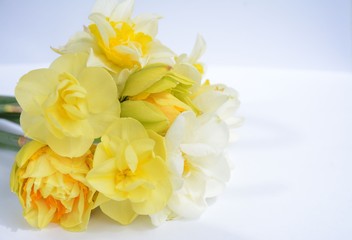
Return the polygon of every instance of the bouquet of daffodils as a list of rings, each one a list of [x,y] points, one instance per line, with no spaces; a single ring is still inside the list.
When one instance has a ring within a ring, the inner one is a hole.
[[[11,190],[16,193],[23,208],[23,216],[33,227],[44,228],[50,223],[56,223],[70,231],[86,230],[93,209],[99,209],[107,216],[123,225],[129,224],[140,215],[148,215],[154,225],[159,225],[168,220],[182,218],[198,218],[207,207],[207,200],[221,193],[230,176],[230,170],[225,151],[229,141],[231,128],[238,126],[240,121],[234,114],[239,105],[236,91],[221,84],[212,85],[208,80],[203,81],[204,65],[198,61],[205,49],[205,41],[199,36],[190,55],[177,55],[156,39],[159,15],[143,15],[131,18],[134,0],[121,1],[97,0],[89,17],[91,24],[76,34],[62,47],[52,49],[60,55],[48,68],[33,70],[20,79],[15,90],[16,102],[10,98],[0,99],[6,108],[0,108],[0,117],[11,118],[11,112],[21,112],[20,121],[25,137],[8,139],[23,145],[17,155],[11,175]]]

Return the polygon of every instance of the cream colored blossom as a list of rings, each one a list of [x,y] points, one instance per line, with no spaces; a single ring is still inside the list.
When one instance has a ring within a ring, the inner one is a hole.
[[[38,141],[49,145],[51,149],[60,155],[71,157],[76,157],[84,154],[92,144],[95,138],[99,138],[111,122],[120,116],[120,106],[117,99],[117,92],[116,85],[109,73],[104,68],[86,67],[87,57],[85,53],[78,54],[68,54],[60,57],[51,64],[50,68],[46,69],[40,69],[29,72],[20,79],[15,91],[16,98],[23,110],[21,117],[21,125],[26,136]]]
[[[186,55],[188,54],[182,54],[176,57],[175,65],[173,67],[176,72],[193,80],[195,83],[192,89],[193,90],[197,89],[200,86],[202,77],[205,71],[204,67],[205,68],[203,63],[199,62],[199,60],[204,53],[206,49],[206,45],[205,41],[201,35],[198,35],[195,44],[191,53],[192,54]]]
[[[96,189],[100,192],[97,200],[97,204],[106,215],[122,224],[128,224],[134,220],[138,215],[146,215],[155,213],[164,208],[170,197],[172,191],[169,174],[165,160],[166,155],[164,143],[164,139],[159,135],[151,131],[147,132],[143,126],[137,120],[130,118],[122,118],[115,121],[101,138],[102,143],[98,144],[94,158],[92,170],[88,173],[87,178],[88,182]]]
[[[237,91],[232,88],[227,86],[223,84],[211,84],[207,80],[198,90],[194,95],[193,102],[197,107],[203,114],[214,114],[225,122],[231,128],[239,127],[242,122],[242,118],[235,115],[240,105]]]
[[[109,0],[101,0],[96,2],[89,19],[93,22],[83,31],[73,36],[65,46],[55,50],[61,54],[83,51],[90,53],[88,64],[92,66],[103,66],[113,72],[119,72],[124,68],[132,69],[136,67],[142,67],[148,64],[157,62],[172,63],[174,54],[168,48],[162,44],[155,38],[158,30],[158,21],[160,17],[155,15],[142,15],[132,18],[132,13],[134,5],[134,0],[117,1]]]
[[[46,227],[49,223],[55,223],[59,224],[64,228],[71,231],[80,231],[86,229],[90,216],[91,210],[93,206],[93,198],[95,191],[88,186],[85,178],[90,168],[94,152],[94,147],[90,148],[85,154],[77,158],[69,158],[58,155],[50,149],[47,145],[34,141],[28,143],[18,152],[14,166],[11,175],[11,190],[17,194],[23,209],[23,214],[28,223],[35,227],[42,228]]]
[[[229,137],[228,128],[225,123],[215,116],[209,116],[211,115],[196,117],[193,112],[188,111],[180,114],[172,124],[165,137],[168,159],[169,168],[172,173],[173,193],[165,209],[151,216],[153,223],[157,225],[171,217],[196,218],[204,211],[207,206],[206,200],[207,198],[216,196],[221,193],[230,176],[230,169],[226,158],[224,154],[225,147],[227,146]]]

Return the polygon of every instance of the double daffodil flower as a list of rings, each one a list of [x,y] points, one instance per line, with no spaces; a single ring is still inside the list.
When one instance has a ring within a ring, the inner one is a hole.
[[[16,98],[23,110],[21,116],[21,125],[26,136],[40,142],[48,144],[54,151],[60,155],[70,157],[77,157],[83,155],[90,147],[95,139],[100,137],[113,120],[119,117],[120,113],[120,105],[117,98],[117,87],[111,76],[105,69],[96,67],[86,67],[88,55],[84,53],[64,55],[55,60],[48,69],[40,69],[29,72],[20,79],[16,87],[15,92]]]

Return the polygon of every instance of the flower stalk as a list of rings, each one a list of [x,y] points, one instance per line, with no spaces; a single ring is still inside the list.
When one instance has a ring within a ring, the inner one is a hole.
[[[17,103],[17,101],[15,97],[11,96],[0,96],[0,104],[12,104]]]
[[[0,144],[7,148],[14,149],[18,150],[19,149],[26,143],[30,140],[26,138],[26,137],[8,132],[0,130]]]
[[[22,110],[20,106],[16,103],[6,103],[4,104],[0,102],[0,114],[6,114],[10,115],[13,114],[17,115],[21,113]]]
[[[4,96],[0,96],[0,117],[1,119],[5,119],[15,123],[19,124],[19,120],[22,110],[21,108],[14,97]]]

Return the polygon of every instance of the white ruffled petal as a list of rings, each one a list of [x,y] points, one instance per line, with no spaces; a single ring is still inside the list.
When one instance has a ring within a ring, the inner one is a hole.
[[[108,46],[109,46],[109,40],[110,38],[115,36],[115,32],[113,28],[108,21],[107,21],[105,16],[101,14],[97,13],[94,13],[89,16],[89,19],[94,22],[99,30],[99,32],[105,45]]]
[[[193,173],[185,182],[183,189],[176,192],[171,198],[168,205],[171,210],[179,216],[186,218],[197,218],[203,213],[207,206],[205,199],[205,193],[206,187],[205,183],[204,178],[201,174],[197,173]]]
[[[214,151],[218,153],[221,153],[227,145],[229,141],[229,129],[227,125],[221,120],[217,117],[213,115],[206,115],[204,114],[198,118],[198,122],[197,133],[193,137],[193,141],[205,144],[213,147]],[[202,121],[206,122],[202,124]]]
[[[196,63],[204,53],[206,49],[206,43],[204,39],[201,35],[198,35],[193,49],[189,57],[189,62],[192,63]]]
[[[97,0],[93,6],[92,11],[90,12],[95,13],[99,13],[104,15],[105,16],[110,16],[112,11],[114,8],[119,2],[118,0]]]
[[[144,15],[140,15],[135,18],[134,19],[135,27],[135,31],[137,32],[141,32],[150,36],[154,38],[157,35],[158,31],[158,21],[161,17],[157,15],[149,14],[142,14]]]
[[[168,220],[169,217],[172,213],[172,211],[168,208],[167,207],[162,210],[154,214],[150,215],[151,220],[153,225],[155,226],[159,226]]]
[[[210,145],[202,143],[191,143],[189,144],[181,144],[180,147],[182,152],[188,155],[195,157],[204,157],[212,154],[216,154],[216,149],[215,149]]]
[[[129,22],[133,11],[134,5],[134,0],[125,0],[116,5],[116,6],[112,11],[110,17],[111,20],[117,22],[121,22],[119,21],[125,22]]]
[[[94,40],[90,34],[84,31],[80,31],[82,32],[78,32],[72,36],[69,40],[66,45],[58,48],[52,48],[54,51],[60,54],[74,53],[81,52],[86,52],[88,53],[91,48],[97,48],[97,46]]]

